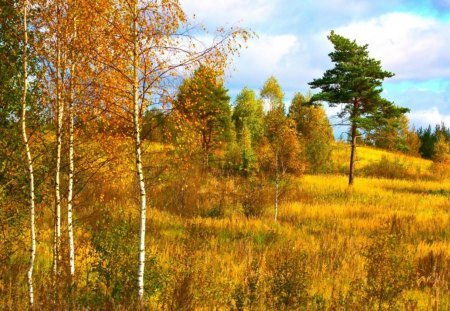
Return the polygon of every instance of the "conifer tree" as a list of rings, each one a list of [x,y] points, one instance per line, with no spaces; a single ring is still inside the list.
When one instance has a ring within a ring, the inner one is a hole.
[[[316,103],[323,101],[328,102],[329,106],[334,107],[342,104],[342,108],[338,115],[344,123],[350,126],[351,154],[350,158],[349,185],[353,185],[357,132],[361,130],[367,131],[383,124],[390,118],[406,113],[408,109],[398,107],[381,96],[383,79],[394,77],[393,73],[383,70],[379,61],[369,57],[368,45],[361,46],[350,40],[331,31],[328,38],[334,46],[334,50],[329,55],[335,67],[326,71],[322,78],[315,79],[308,84],[314,89],[318,88],[322,91],[312,96],[311,102]]]

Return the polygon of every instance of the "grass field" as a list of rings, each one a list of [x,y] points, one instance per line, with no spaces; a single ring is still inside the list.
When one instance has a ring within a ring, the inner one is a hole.
[[[267,183],[265,195],[270,198],[257,217],[246,217],[243,212],[243,205],[235,196],[242,184],[235,178],[206,178],[198,188],[192,190],[198,206],[187,215],[165,207],[152,208],[148,214],[146,281],[148,308],[177,310],[206,309],[286,310],[296,309],[319,310],[364,310],[368,309],[450,310],[450,179],[434,180],[431,161],[363,147],[358,149],[357,174],[353,188],[347,187],[347,178],[344,174],[312,175],[291,178],[284,184],[287,190],[281,201],[278,223],[273,220],[273,206],[270,202],[272,185]],[[65,302],[67,307],[72,303],[79,308],[87,307],[113,309],[127,308],[134,302],[138,209],[132,193],[126,185],[132,182],[132,175],[122,174],[102,187],[94,184],[98,197],[89,196],[89,189],[85,190],[85,198],[79,202],[76,221],[77,289],[71,302]],[[51,264],[51,221],[48,211],[44,211],[38,221],[38,244],[36,268],[37,302],[50,299],[48,284]],[[17,272],[4,278],[2,293],[6,308],[25,303],[26,287],[14,292],[15,275],[24,279],[27,259],[26,253],[18,253],[11,260],[11,271]],[[408,173],[403,179],[364,177],[372,165],[377,165],[383,159],[391,163]],[[343,168],[347,160],[347,151],[341,145],[334,154],[335,162]],[[156,202],[162,192],[149,192],[151,202]],[[201,207],[207,205],[206,213]]]

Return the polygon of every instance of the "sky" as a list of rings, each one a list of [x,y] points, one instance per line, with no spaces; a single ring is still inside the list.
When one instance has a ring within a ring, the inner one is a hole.
[[[450,0],[264,0],[180,0],[182,7],[189,16],[195,15],[195,19],[211,31],[222,26],[227,27],[238,26],[253,30],[258,36],[250,40],[246,49],[241,50],[240,57],[235,57],[226,80],[226,86],[233,99],[245,85],[258,92],[267,78],[272,75],[276,77],[285,93],[287,105],[295,92],[308,93],[308,82],[321,77],[326,70],[333,67],[328,55],[333,49],[327,38],[331,30],[343,36],[356,41],[359,45],[368,44],[370,56],[381,61],[382,68],[395,73],[395,77],[385,80],[383,96],[396,104],[410,109],[409,117],[412,125],[416,127],[445,123],[450,126]],[[336,111],[326,109],[329,116],[334,115]]]

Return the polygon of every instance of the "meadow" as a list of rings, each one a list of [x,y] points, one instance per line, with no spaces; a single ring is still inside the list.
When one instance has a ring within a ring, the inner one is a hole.
[[[170,180],[162,173],[149,196],[151,209],[147,218],[146,309],[186,310],[201,309],[265,310],[448,310],[450,306],[450,179],[436,179],[431,161],[366,147],[359,148],[355,185],[349,189],[345,172],[348,149],[338,143],[333,152],[334,172],[320,175],[286,176],[283,180],[278,222],[274,222],[273,183],[267,180],[254,182],[235,176],[200,176],[190,173],[180,189],[176,186],[181,176]],[[130,189],[134,176],[124,161],[108,165],[98,172],[77,198],[75,227],[76,271],[76,288],[66,283],[56,298],[61,309],[90,309],[111,310],[132,309],[134,304],[136,259],[139,214],[135,188]],[[40,205],[37,223],[37,256],[35,274],[38,310],[52,305],[51,271],[52,259],[52,208]],[[0,291],[3,309],[26,309],[26,282],[27,252],[19,246],[3,269]],[[67,266],[66,236],[63,236],[62,265]],[[153,145],[149,157],[158,156],[164,147]],[[27,234],[24,230],[16,242],[26,245]],[[381,165],[378,174],[394,177],[373,177],[374,168]]]

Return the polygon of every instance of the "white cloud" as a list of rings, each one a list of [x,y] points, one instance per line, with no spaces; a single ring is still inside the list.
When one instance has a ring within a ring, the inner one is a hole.
[[[185,11],[190,16],[195,15],[197,20],[207,26],[215,28],[223,26],[229,26],[238,23],[245,27],[258,22],[266,22],[275,7],[277,1],[263,0],[217,0],[213,1],[209,0],[181,0],[181,5]]]
[[[409,114],[409,118],[412,123],[416,125],[423,126],[428,126],[429,124],[433,126],[438,124],[445,123],[446,125],[450,125],[450,115],[445,115],[440,112],[438,107],[432,107],[431,109],[423,110],[419,110],[413,111]]]
[[[396,73],[396,79],[411,79],[446,78],[450,78],[450,26],[449,22],[437,20],[432,18],[415,15],[411,13],[390,13],[365,21],[356,22],[336,29],[337,33],[349,38],[354,39],[360,44],[368,43],[371,56],[381,60],[383,67]]]
[[[327,54],[333,49],[326,37],[331,29],[344,36],[355,40],[360,44],[369,44],[369,51],[371,56],[382,61],[382,67],[397,74],[394,78],[386,81],[391,83],[385,95],[399,105],[412,108],[411,123],[417,126],[436,124],[444,121],[450,124],[448,95],[450,90],[435,87],[435,84],[427,81],[442,81],[445,85],[450,77],[450,21],[438,18],[439,14],[429,17],[414,13],[427,8],[433,12],[432,3],[420,4],[407,0],[376,1],[356,0],[350,7],[345,0],[330,0],[324,4],[318,1],[260,0],[181,0],[181,4],[189,15],[197,14],[197,21],[207,24],[208,30],[220,26],[240,25],[256,31],[259,37],[248,41],[248,49],[241,50],[241,56],[235,59],[226,84],[233,97],[245,86],[258,91],[269,76],[275,75],[286,94],[286,102],[290,100],[295,91],[308,92],[308,82],[322,76],[324,71],[333,67]],[[445,7],[450,0],[431,0],[435,6]],[[327,109],[328,115],[333,115],[335,111]],[[405,12],[404,8],[409,8],[412,12]]]
[[[231,72],[233,85],[240,84],[239,88],[247,85],[251,87],[259,87],[271,75],[275,75],[278,79],[282,73],[284,74],[286,69],[289,68],[292,59],[299,47],[299,40],[295,35],[289,34],[281,35],[261,35],[257,38],[252,40],[248,43],[248,48],[241,51],[241,56],[235,59],[233,66],[234,72]]]

